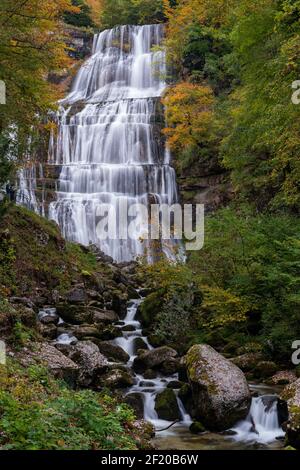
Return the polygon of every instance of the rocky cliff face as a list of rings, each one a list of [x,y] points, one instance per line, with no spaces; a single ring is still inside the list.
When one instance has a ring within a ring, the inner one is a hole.
[[[233,196],[233,189],[230,182],[230,175],[225,169],[221,167],[216,158],[206,161],[198,162],[183,170],[177,169],[177,180],[182,204],[204,204],[206,213],[215,211],[217,209],[229,203]]]

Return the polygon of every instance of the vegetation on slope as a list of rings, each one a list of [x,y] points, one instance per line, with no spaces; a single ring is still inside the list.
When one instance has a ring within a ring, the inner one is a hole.
[[[64,382],[55,380],[44,367],[37,365],[23,367],[15,360],[10,359],[6,367],[0,365],[0,450],[87,450],[116,449],[131,450],[138,449],[133,424],[135,418],[130,409],[105,393],[100,394],[87,390],[72,391]]]

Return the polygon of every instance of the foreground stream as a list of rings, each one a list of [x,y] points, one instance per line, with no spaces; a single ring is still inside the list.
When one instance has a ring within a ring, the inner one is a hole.
[[[171,381],[178,380],[177,374],[168,377],[164,376],[159,376],[154,379],[148,380],[141,374],[135,374],[135,384],[128,390],[127,394],[138,393],[143,396],[144,410],[144,419],[152,422],[157,432],[153,442],[157,449],[197,450],[232,449],[279,449],[283,447],[283,441],[284,433],[279,425],[277,408],[276,393],[278,389],[261,384],[249,384],[253,395],[251,408],[247,419],[238,423],[230,430],[224,433],[216,433],[206,432],[199,435],[192,434],[189,430],[192,420],[185,410],[183,404],[177,395],[177,401],[181,416],[181,421],[165,429],[173,423],[159,419],[155,410],[155,395],[165,389]],[[122,331],[122,336],[116,339],[115,343],[126,351],[131,356],[126,366],[131,369],[136,355],[136,340],[145,342],[148,349],[153,349],[142,332],[142,326],[136,318],[138,308],[143,299],[137,299],[129,303],[126,316],[122,323],[121,328],[126,327],[132,331]],[[176,394],[179,390],[174,390]]]

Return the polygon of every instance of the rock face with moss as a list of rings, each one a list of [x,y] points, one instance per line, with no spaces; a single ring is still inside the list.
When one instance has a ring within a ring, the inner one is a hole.
[[[292,383],[286,386],[281,395],[281,399],[286,401],[288,406],[289,417],[288,422],[286,427],[288,444],[299,450],[300,450],[300,378]]]
[[[194,345],[188,352],[185,359],[187,368],[188,377],[192,391],[193,407],[192,416],[202,422],[207,429],[218,431],[227,430],[239,420],[244,419],[247,415],[250,407],[251,397],[246,379],[242,371],[231,362],[218,353],[210,346],[203,344],[201,345]]]
[[[159,418],[170,421],[180,420],[180,412],[178,406],[176,397],[174,392],[171,388],[167,388],[161,392],[157,394],[155,401],[155,410]]]

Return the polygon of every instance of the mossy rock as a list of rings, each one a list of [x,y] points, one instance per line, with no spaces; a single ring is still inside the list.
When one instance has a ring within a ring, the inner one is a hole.
[[[157,413],[159,418],[169,421],[174,421],[180,418],[180,411],[177,402],[176,396],[173,390],[169,388],[167,388],[156,395],[155,402],[155,410]]]
[[[204,426],[201,422],[197,421],[195,421],[190,425],[189,429],[192,434],[199,434],[205,432],[206,430]]]
[[[154,292],[147,296],[143,303],[140,306],[138,310],[138,318],[145,327],[151,326],[154,322],[157,315],[161,310],[162,304],[162,298],[161,293],[158,291]]]
[[[279,369],[277,365],[274,362],[270,361],[259,361],[253,371],[255,377],[258,378],[266,378],[270,377],[276,373]]]

